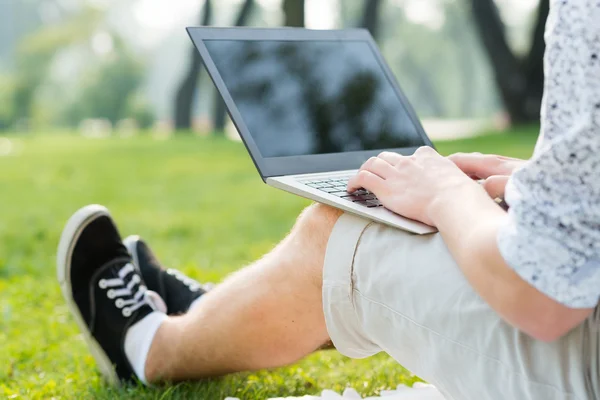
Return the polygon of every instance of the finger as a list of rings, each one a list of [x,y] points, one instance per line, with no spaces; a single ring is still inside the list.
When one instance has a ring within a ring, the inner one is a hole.
[[[505,193],[506,186],[510,178],[509,176],[504,176],[496,175],[487,178],[483,183],[484,188],[491,198],[495,199],[496,198],[503,198]]]
[[[504,173],[509,174],[511,173],[504,168],[507,160],[494,155],[486,155],[479,153],[472,153],[468,154],[464,153],[458,153],[447,157],[453,162],[466,174],[470,176],[477,176],[478,178],[485,179],[493,175],[503,174]]]
[[[383,152],[377,157],[384,160],[390,164],[395,165],[403,159],[403,156],[397,153],[389,152]]]
[[[361,170],[358,174],[349,180],[347,192],[351,193],[359,189],[363,188],[368,190],[376,194],[380,193],[383,187],[385,180],[379,176],[367,170]]]
[[[431,147],[427,146],[422,146],[415,151],[415,155],[427,155],[438,154],[436,150]]]
[[[386,179],[396,172],[395,167],[388,162],[380,158],[376,157],[372,157],[362,166],[360,170],[367,170],[375,174],[384,179]]]
[[[501,160],[506,161],[512,161],[523,162],[524,160],[522,159],[511,157],[499,155],[495,155],[493,156]]]

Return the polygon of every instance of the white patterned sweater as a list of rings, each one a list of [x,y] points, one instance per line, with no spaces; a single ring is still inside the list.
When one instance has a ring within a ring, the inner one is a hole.
[[[543,293],[571,308],[592,308],[598,304],[600,297],[600,0],[551,0],[551,10],[546,30],[545,91],[542,107],[542,128],[534,154],[530,161],[513,175],[507,187],[506,200],[510,206],[509,217],[510,223],[499,230],[498,241],[500,251],[508,264],[524,279]]]

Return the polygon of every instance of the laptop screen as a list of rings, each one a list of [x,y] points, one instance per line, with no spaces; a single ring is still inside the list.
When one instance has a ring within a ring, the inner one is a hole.
[[[368,43],[361,41],[268,41],[204,40],[205,45],[221,76],[243,120],[263,157],[279,157],[418,147],[426,144]]]

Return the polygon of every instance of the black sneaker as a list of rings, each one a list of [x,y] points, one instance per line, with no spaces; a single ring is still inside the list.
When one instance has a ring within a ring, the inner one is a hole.
[[[118,231],[107,209],[97,205],[91,205],[79,210],[70,218],[62,234],[57,255],[57,275],[65,299],[102,374],[113,384],[117,384],[121,381],[135,380],[134,371],[127,358],[124,348],[125,335],[130,327],[155,310],[160,308],[156,301],[157,295],[149,291],[132,262],[132,258],[123,244]]]
[[[210,284],[202,284],[185,275],[180,271],[173,269],[165,269],[158,260],[147,244],[138,236],[128,236],[123,243],[131,255],[149,289],[157,293],[165,301],[168,315],[178,315],[186,313],[193,302],[204,295],[213,286]]]

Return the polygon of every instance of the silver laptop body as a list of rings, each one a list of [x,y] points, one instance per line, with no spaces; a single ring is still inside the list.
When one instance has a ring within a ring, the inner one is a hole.
[[[246,28],[216,28],[203,27],[187,29],[201,56],[204,64],[223,100],[227,109],[263,180],[270,186],[385,224],[417,234],[435,233],[435,228],[396,214],[384,208],[374,195],[364,190],[353,193],[345,192],[346,182],[366,160],[386,150],[410,156],[420,146],[433,146],[369,33],[364,30],[336,30],[322,31],[290,28],[268,29]]]

